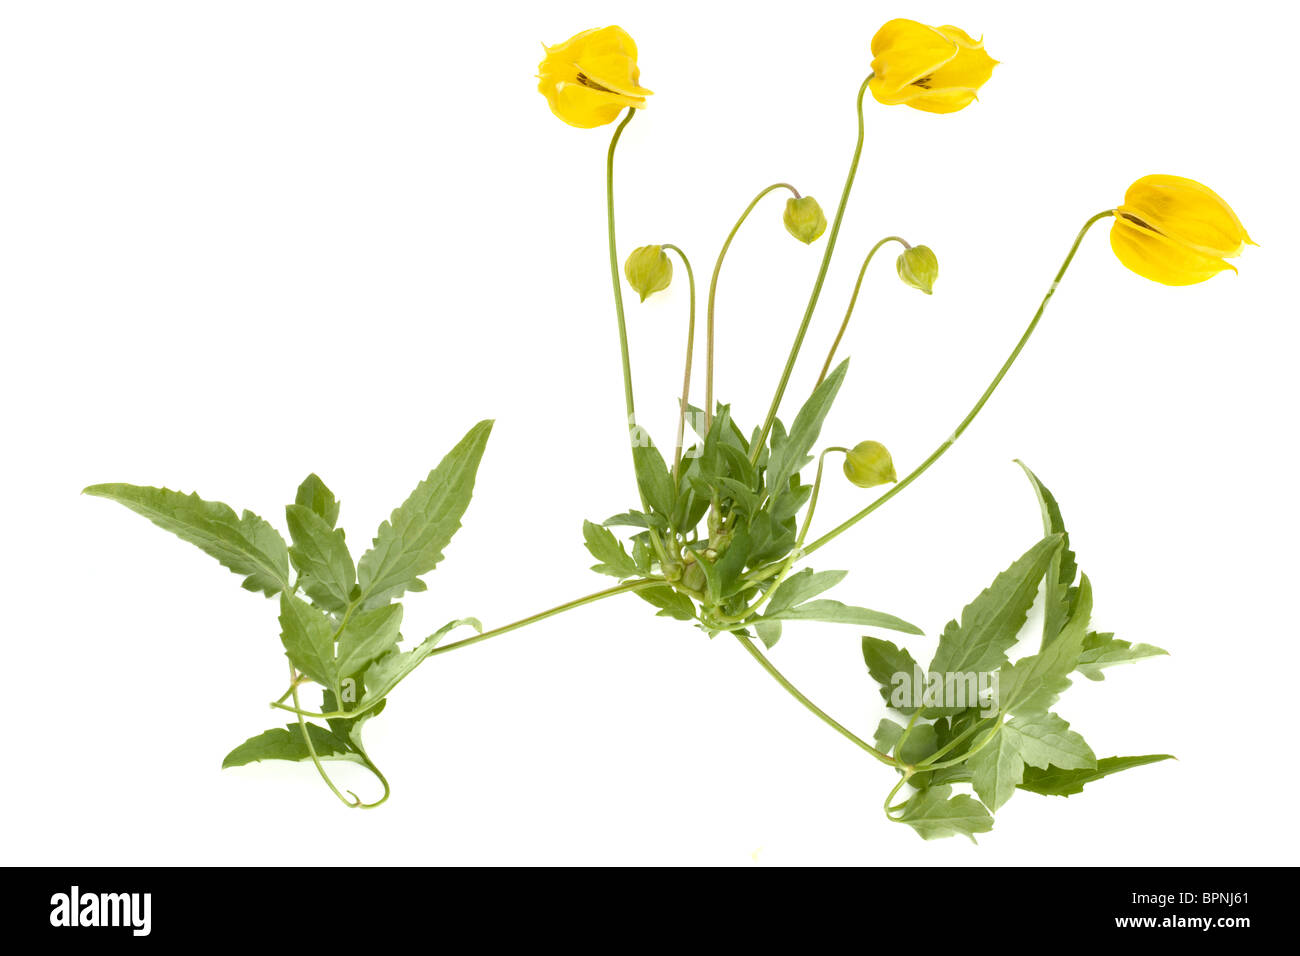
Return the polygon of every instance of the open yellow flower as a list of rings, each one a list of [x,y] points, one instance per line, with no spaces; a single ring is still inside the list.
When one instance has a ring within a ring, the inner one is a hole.
[[[894,19],[882,26],[871,42],[873,76],[868,86],[876,100],[885,105],[907,105],[926,112],[949,113],[959,111],[975,100],[978,89],[990,79],[996,61],[985,52],[982,41],[975,40],[962,30],[950,25],[933,27],[906,19]]]
[[[559,45],[545,47],[546,56],[539,66],[539,90],[547,99],[553,114],[574,127],[591,128],[612,123],[626,107],[643,108],[650,91],[640,86],[636,43],[624,30],[616,25],[580,32]]]
[[[1123,265],[1141,276],[1166,285],[1188,285],[1205,281],[1225,269],[1237,270],[1224,260],[1239,255],[1246,243],[1254,244],[1235,213],[1223,199],[1203,184],[1190,179],[1169,175],[1148,175],[1134,182],[1126,192],[1124,203],[1114,210],[1115,219],[1110,238],[1113,250]]]

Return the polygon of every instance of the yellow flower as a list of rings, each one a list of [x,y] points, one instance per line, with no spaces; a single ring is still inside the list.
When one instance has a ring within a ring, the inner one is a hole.
[[[553,114],[574,127],[591,128],[612,123],[626,107],[643,108],[650,91],[639,86],[636,42],[618,25],[580,32],[559,45],[545,47],[546,56],[539,66],[539,90],[547,99]]]
[[[1255,244],[1230,206],[1211,189],[1193,180],[1169,175],[1148,175],[1134,182],[1126,192],[1124,203],[1114,210],[1115,220],[1110,236],[1112,248],[1122,264],[1141,276],[1166,285],[1188,285],[1205,281],[1225,269],[1237,270],[1224,260],[1239,255],[1245,244]]]
[[[976,41],[959,28],[952,26],[931,27],[908,19],[894,19],[882,26],[871,42],[873,76],[868,86],[876,100],[885,105],[906,105],[931,113],[951,113],[962,109],[975,100],[978,89],[989,80],[997,62],[985,52],[982,41]]]

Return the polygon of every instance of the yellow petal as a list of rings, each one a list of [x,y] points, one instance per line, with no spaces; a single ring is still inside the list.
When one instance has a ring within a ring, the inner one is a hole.
[[[999,63],[986,53],[981,42],[975,41],[957,27],[945,26],[938,29],[959,45],[957,55],[931,74],[930,85],[935,90],[962,88],[976,91],[990,79],[994,68]]]
[[[871,83],[871,91],[878,100],[890,106],[901,101],[896,98],[911,84],[926,77],[955,56],[959,50],[957,44],[933,28],[915,21],[904,19],[894,19],[883,25],[873,38],[871,45],[873,77]]]
[[[539,90],[546,98],[553,112],[566,123],[581,128],[590,128],[614,122],[625,107],[643,108],[650,91],[640,86],[636,46],[630,35],[616,25],[581,32],[559,44],[545,47],[546,56],[539,67]]]
[[[1196,181],[1182,177],[1159,174],[1141,177],[1126,192],[1124,204],[1116,210],[1118,216],[1131,215],[1150,225],[1154,230],[1180,243],[1193,247],[1206,255],[1221,257],[1238,255],[1247,242],[1253,243],[1237,216],[1228,204],[1212,190]]]
[[[580,128],[592,128],[613,123],[627,106],[641,106],[644,100],[633,100],[616,93],[600,91],[576,82],[548,83],[544,80],[538,89],[546,96],[553,113],[559,118],[570,125]]]
[[[1172,286],[1190,285],[1207,280],[1225,269],[1233,268],[1221,258],[1207,255],[1133,223],[1117,215],[1110,236],[1112,249],[1122,264],[1137,274],[1153,281]]]

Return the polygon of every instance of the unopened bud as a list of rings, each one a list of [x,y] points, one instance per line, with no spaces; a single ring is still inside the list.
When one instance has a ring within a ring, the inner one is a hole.
[[[858,444],[846,454],[843,470],[849,481],[858,487],[867,488],[896,481],[897,477],[891,455],[884,445],[875,441],[865,441]]]
[[[897,273],[904,283],[927,294],[931,294],[933,285],[938,276],[938,264],[936,255],[928,246],[919,245],[908,248],[897,257]]]
[[[637,248],[626,258],[624,271],[629,284],[639,295],[642,302],[651,294],[668,288],[672,279],[672,263],[661,245],[648,245]]]
[[[825,231],[827,224],[823,211],[815,199],[811,197],[787,199],[783,218],[784,224],[790,234],[803,243],[810,244],[820,237]]]

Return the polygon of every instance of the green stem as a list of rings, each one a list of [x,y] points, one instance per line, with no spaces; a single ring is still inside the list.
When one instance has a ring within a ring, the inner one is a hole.
[[[861,156],[865,135],[863,103],[871,76],[867,76],[860,88],[857,99],[858,135],[851,163],[846,178],[837,210],[828,236],[827,243],[820,268],[801,323],[758,439],[751,450],[750,457],[751,463],[756,462],[769,434],[788,384],[799,352],[807,332],[827,273]]]
[[[629,593],[665,584],[662,579],[650,578],[631,581],[575,599],[483,633],[432,649],[425,658],[431,657],[475,644],[579,607],[620,594]],[[357,717],[371,709],[378,701],[367,703],[351,711],[337,711],[326,713],[314,713],[299,709],[295,684],[294,689],[294,707],[289,707],[279,702],[272,702],[272,707],[292,712],[301,716],[328,719]]]
[[[1113,215],[1113,210],[1106,210],[1088,219],[1077,236],[1034,316],[1017,344],[992,381],[966,416],[948,438],[915,469],[864,509],[817,539],[803,550],[804,556],[812,553],[856,524],[899,493],[921,475],[951,447],[970,425],[988,401],[1024,348],[1043,315],[1047,306],[1090,228],[1100,220]]]
[[[814,389],[822,383],[829,372],[835,354],[844,336],[852,316],[867,269],[877,251],[886,244],[892,241],[900,242],[905,248],[911,248],[910,244],[900,237],[896,236],[889,236],[876,243],[866,256],[859,273],[844,318],[830,349],[825,362]]]
[[[715,300],[718,281],[723,262],[733,241],[739,230],[757,204],[768,194],[779,189],[786,189],[796,198],[800,198],[800,193],[790,184],[782,182],[767,186],[755,196],[738,219],[728,235],[717,257],[710,282],[706,311],[706,333],[705,430],[706,434],[711,426],[714,405],[713,396],[715,330]]]
[[[681,259],[687,271],[689,290],[689,313],[684,376],[679,415],[673,469],[674,482],[678,482],[685,434],[685,421],[689,399],[693,359],[696,307],[696,289],[693,271],[690,261],[682,249],[674,244],[666,243],[661,248],[673,250]]]
[[[607,188],[606,192],[609,260],[614,296],[620,347],[625,403],[629,435],[635,427],[635,412],[630,357],[616,241],[614,202],[614,158],[617,145],[625,128],[635,115],[636,109],[629,107],[627,114],[615,130],[608,149],[606,169]]]
[[[897,767],[898,761],[868,744],[818,707],[775,668],[765,655],[759,650],[747,636],[736,632],[735,636],[745,650],[789,693],[806,708],[827,724],[853,743],[885,764]]]
[[[291,693],[293,701],[293,711],[298,715],[297,720],[302,737],[311,759],[315,767],[322,779],[338,799],[350,808],[358,808],[362,806],[362,802],[352,791],[347,792],[352,797],[351,801],[339,790],[325,770],[312,742],[303,713],[300,709],[297,675],[291,664]]]

